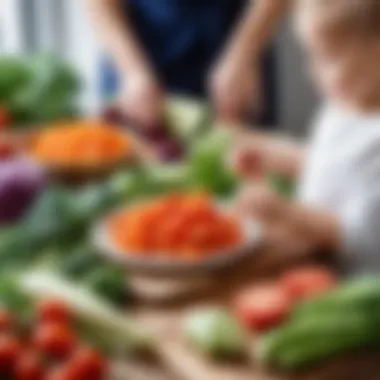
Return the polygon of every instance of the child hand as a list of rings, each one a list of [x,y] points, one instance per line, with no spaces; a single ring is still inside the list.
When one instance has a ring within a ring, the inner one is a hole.
[[[163,94],[158,83],[153,74],[145,70],[128,73],[129,74],[125,84],[121,101],[125,113],[135,122],[144,127],[150,127],[161,123],[163,114]]]
[[[252,138],[251,137],[248,143],[244,133],[240,138],[236,140],[229,154],[228,160],[230,168],[238,175],[245,179],[262,179],[265,174],[264,161],[264,155],[258,139]]]
[[[236,209],[239,214],[254,218],[264,223],[272,223],[283,219],[287,213],[288,207],[288,203],[269,188],[264,182],[256,184],[251,184],[242,189],[237,198],[236,205]]]

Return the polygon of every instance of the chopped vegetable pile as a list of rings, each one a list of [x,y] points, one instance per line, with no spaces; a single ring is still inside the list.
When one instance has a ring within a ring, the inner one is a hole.
[[[207,195],[200,193],[171,195],[135,206],[117,214],[109,223],[109,230],[114,242],[126,252],[146,256],[169,257],[181,259],[199,259],[237,246],[243,240],[242,231],[238,222],[230,216],[226,215],[216,207],[213,201]]]
[[[131,153],[131,142],[125,134],[109,125],[93,120],[83,121],[72,122],[68,124],[62,123],[57,126],[53,126],[46,130],[39,133],[34,142],[32,149],[32,153],[38,160],[51,166],[58,166],[78,168],[95,168],[102,165],[117,163],[126,158]]]

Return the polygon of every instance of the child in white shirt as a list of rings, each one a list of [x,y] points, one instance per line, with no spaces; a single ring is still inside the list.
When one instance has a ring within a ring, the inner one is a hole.
[[[297,0],[295,9],[297,30],[308,52],[314,79],[326,101],[314,123],[313,137],[308,147],[301,147],[294,143],[258,134],[243,138],[237,145],[234,162],[236,168],[245,175],[252,175],[252,161],[259,159],[265,170],[295,176],[300,179],[298,201],[288,202],[257,187],[251,187],[241,199],[242,208],[261,220],[267,227],[268,239],[278,240],[278,246],[286,247],[297,241],[301,243],[304,250],[308,252],[315,249],[340,252],[343,264],[350,270],[363,271],[380,268],[380,0]]]

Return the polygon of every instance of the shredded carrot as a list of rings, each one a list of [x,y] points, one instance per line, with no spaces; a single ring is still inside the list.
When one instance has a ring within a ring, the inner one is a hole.
[[[59,124],[43,131],[36,137],[32,147],[32,152],[34,156],[43,162],[52,165],[82,167],[95,166],[105,164],[111,164],[124,158],[131,153],[131,140],[122,132],[105,123],[94,120],[86,120],[73,122],[66,124]]]
[[[216,252],[237,246],[242,241],[242,233],[239,223],[231,216],[224,213],[215,206],[211,198],[203,194],[195,194],[178,194],[166,196],[157,200],[139,205],[118,214],[111,220],[108,226],[112,239],[123,251],[141,255],[165,255],[171,257],[187,259],[198,259],[215,254]]]

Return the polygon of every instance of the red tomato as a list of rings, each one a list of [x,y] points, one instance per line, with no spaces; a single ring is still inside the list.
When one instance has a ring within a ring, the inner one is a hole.
[[[259,331],[264,331],[279,324],[287,318],[292,306],[291,301],[286,292],[279,286],[272,284],[267,284],[265,285],[257,286],[244,292],[236,298],[235,308],[237,316],[243,325],[248,328]]]
[[[62,302],[58,300],[43,300],[38,306],[38,317],[41,322],[47,322],[68,323],[70,320],[70,312],[66,305]]]
[[[4,331],[3,332],[9,329],[13,326],[13,321],[14,323],[13,317],[10,313],[4,310],[0,310],[0,331]]]
[[[7,159],[11,157],[16,153],[15,150],[14,146],[8,142],[4,141],[0,141],[0,160],[3,159]]]
[[[295,269],[285,274],[282,279],[281,282],[285,290],[292,299],[297,300],[302,300],[310,298],[330,290],[336,285],[337,279],[331,271],[323,267],[307,267],[305,268]]]
[[[63,324],[55,323],[49,323],[39,326],[35,333],[34,340],[33,340],[35,347],[43,353],[56,358],[66,358],[72,352],[76,345],[77,340],[75,335],[71,329],[67,325]]]
[[[15,370],[14,380],[44,380],[44,369],[40,360],[37,354],[32,352],[27,352],[19,358],[16,365]]]
[[[77,375],[73,374],[67,366],[62,366],[64,367],[60,367],[54,368],[46,375],[45,380],[84,380],[86,379],[81,379],[75,376]]]
[[[11,116],[9,111],[6,107],[2,106],[0,106],[0,129],[7,127],[11,122]]]
[[[104,379],[108,372],[108,364],[106,359],[101,355],[97,352],[92,349],[83,347],[77,350],[72,358],[69,363],[70,372],[74,375],[79,379],[98,380]]]
[[[10,335],[2,335],[0,338],[0,372],[5,372],[12,371],[17,361],[22,353],[22,348],[21,344],[18,339]]]

